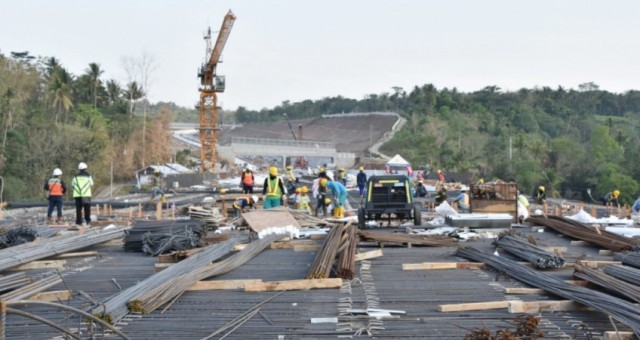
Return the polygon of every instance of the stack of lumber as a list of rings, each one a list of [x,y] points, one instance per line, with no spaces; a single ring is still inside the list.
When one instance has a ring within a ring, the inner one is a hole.
[[[221,213],[219,208],[215,207],[208,207],[208,208],[197,206],[188,206],[186,212],[192,220],[199,220],[205,222],[208,228],[217,228],[220,224],[227,219]]]
[[[362,240],[373,241],[383,243],[406,244],[414,245],[431,246],[439,247],[440,246],[456,246],[458,243],[456,239],[445,236],[438,236],[416,235],[393,233],[378,231],[371,231],[359,230],[358,235]]]

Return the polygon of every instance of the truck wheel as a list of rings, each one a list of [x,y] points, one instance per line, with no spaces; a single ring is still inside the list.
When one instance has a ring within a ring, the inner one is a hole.
[[[358,227],[359,229],[363,229],[365,226],[365,213],[364,208],[359,208],[358,211]]]
[[[419,206],[414,206],[414,226],[421,226],[422,222],[421,209]]]

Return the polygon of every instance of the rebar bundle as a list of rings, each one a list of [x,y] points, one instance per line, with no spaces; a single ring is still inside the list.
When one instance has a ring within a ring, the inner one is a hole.
[[[345,225],[340,225],[332,227],[326,238],[321,249],[315,259],[306,277],[308,279],[320,279],[329,278],[331,270],[340,246],[343,232],[346,228],[350,227],[352,221],[350,221]]]
[[[4,249],[0,251],[0,271],[15,267],[22,264],[60,254],[77,250],[114,239],[122,237],[125,231],[121,228],[112,228],[103,230],[94,230],[88,231],[81,235],[65,236],[53,239],[44,239],[37,244],[28,243]]]
[[[638,269],[626,266],[618,265],[609,265],[604,268],[605,273],[612,276],[625,281],[634,285],[640,287],[640,269]]]
[[[528,218],[527,221],[537,225],[545,226],[565,235],[597,245],[605,249],[611,250],[615,252],[633,249],[639,245],[637,241],[602,230],[590,227],[580,222],[566,218],[557,216],[541,217],[534,216]]]
[[[429,246],[439,247],[440,246],[454,246],[458,245],[457,240],[453,238],[445,236],[433,236],[421,235],[401,234],[378,231],[371,231],[359,230],[358,234],[361,239],[378,242],[386,242],[402,244],[407,244]]]
[[[136,297],[161,285],[168,280],[193,271],[196,269],[209,264],[227,254],[237,242],[234,238],[230,240],[212,245],[207,247],[202,251],[157,273],[109,298],[104,303],[104,312],[100,317],[109,322],[113,323],[118,321],[129,313],[128,302]]]
[[[559,268],[565,265],[565,260],[556,254],[536,245],[530,243],[526,240],[516,236],[509,235],[501,237],[495,241],[496,245],[520,258],[529,262],[539,269]]]
[[[34,241],[38,235],[38,231],[34,228],[27,226],[21,226],[12,228],[1,234],[0,235],[0,249],[11,247],[30,242]]]
[[[8,301],[16,301],[25,299],[58,284],[62,282],[62,278],[58,275],[52,275],[37,281],[31,283],[7,293],[0,296],[0,300]]]
[[[609,275],[605,272],[583,266],[577,265],[574,270],[574,276],[600,286],[636,302],[640,302],[640,287],[629,283]]]
[[[614,255],[614,259],[620,261],[624,264],[637,268],[640,268],[640,253],[636,252],[623,252],[619,253],[615,253]]]
[[[4,276],[0,276],[0,292],[4,292],[29,284],[32,280],[27,276],[25,272],[16,273]]]
[[[204,221],[184,220],[156,221],[136,220],[131,229],[127,231],[124,241],[124,249],[128,251],[135,251],[139,252],[144,251],[145,241],[146,239],[147,253],[155,254],[161,254],[163,249],[170,249],[172,245],[178,247],[183,246],[187,247],[192,243],[200,243],[196,240],[192,240],[192,238],[201,239],[206,235],[206,225]],[[186,236],[171,239],[173,235],[177,235]],[[185,250],[183,249],[174,249],[177,250]],[[157,253],[158,249],[161,253]]]
[[[147,232],[143,237],[143,244],[142,251],[146,254],[153,256],[156,256],[174,251],[185,250],[206,246],[204,239],[204,234],[186,229],[186,230],[170,234],[154,234]]]
[[[601,292],[583,287],[570,284],[561,279],[544,273],[520,264],[514,261],[483,252],[477,249],[470,247],[457,249],[457,255],[475,261],[482,262],[522,282],[534,287],[542,289],[553,294],[594,308],[602,312],[611,316],[622,323],[632,328],[636,335],[640,334],[640,308],[628,302]]]
[[[151,290],[145,292],[135,297],[128,303],[130,310],[145,313],[150,313],[167,303],[172,299],[179,297],[181,294],[198,281],[208,278],[226,273],[242,265],[257,255],[272,243],[287,236],[280,233],[280,235],[269,235],[263,238],[250,243],[241,251],[219,262],[208,264],[179,276],[173,277],[167,280],[159,286]]]
[[[350,280],[354,278],[353,277],[355,269],[355,256],[357,245],[358,240],[356,236],[357,232],[357,226],[352,225],[347,228],[345,232],[346,238],[341,247],[340,258],[338,264],[337,277]]]

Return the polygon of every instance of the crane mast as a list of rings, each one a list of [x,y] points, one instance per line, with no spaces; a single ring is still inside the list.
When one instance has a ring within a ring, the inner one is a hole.
[[[225,86],[225,80],[224,76],[217,75],[217,64],[222,61],[219,60],[235,20],[236,16],[230,10],[225,16],[220,30],[214,46],[211,48],[211,29],[209,28],[204,38],[207,44],[205,59],[205,63],[201,66],[198,76],[200,78],[199,123],[199,135],[201,146],[201,172],[215,172],[216,162],[217,162],[216,147],[218,137],[217,114],[218,107],[217,102],[217,92],[224,92]]]

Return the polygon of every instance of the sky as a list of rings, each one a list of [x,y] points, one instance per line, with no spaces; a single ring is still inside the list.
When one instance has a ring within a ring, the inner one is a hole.
[[[210,26],[216,37],[228,9],[237,16],[218,66],[218,74],[226,75],[226,91],[217,97],[223,109],[234,110],[240,106],[254,110],[273,107],[282,103],[337,96],[360,99],[369,94],[391,93],[396,85],[409,92],[414,86],[432,84],[439,89],[454,87],[463,92],[474,92],[492,84],[506,91],[546,86],[578,89],[579,83],[594,82],[604,90],[619,93],[640,88],[640,19],[640,0],[593,1],[589,0],[392,0],[147,0],[0,0],[0,53],[7,55],[12,51],[28,51],[35,56],[56,57],[74,75],[81,75],[93,61],[105,70],[102,80],[114,79],[124,85],[129,79],[122,60],[140,60],[145,56],[152,61],[147,90],[150,101],[171,101],[183,106],[194,106],[199,99],[197,70],[205,60],[204,33]]]

